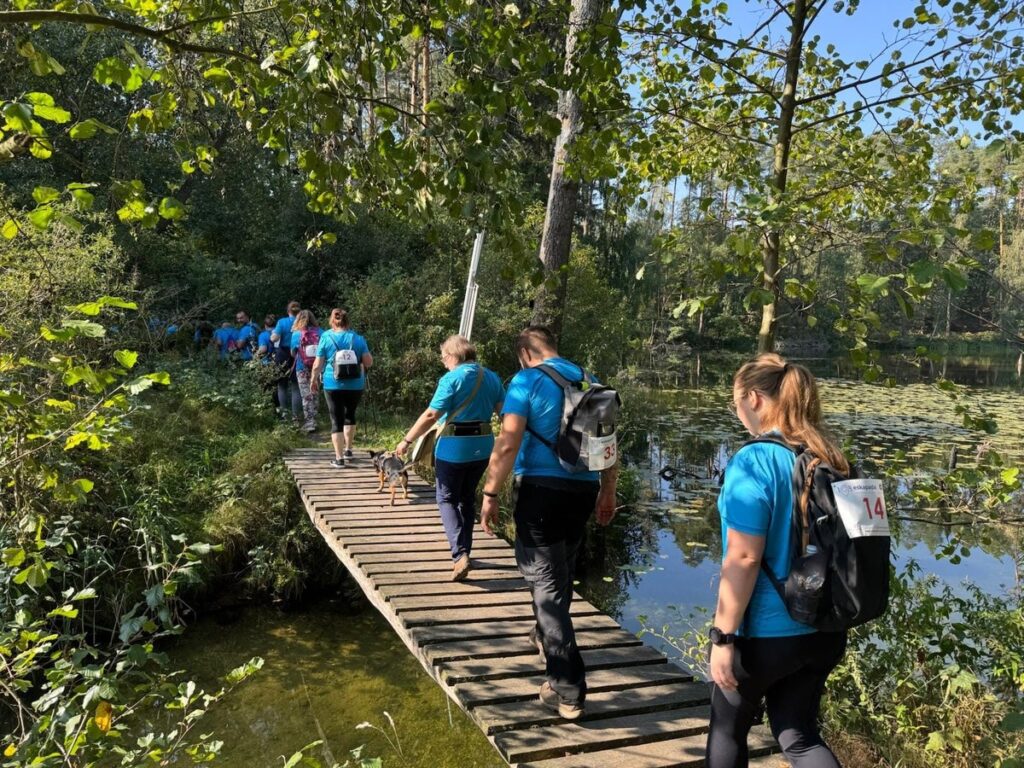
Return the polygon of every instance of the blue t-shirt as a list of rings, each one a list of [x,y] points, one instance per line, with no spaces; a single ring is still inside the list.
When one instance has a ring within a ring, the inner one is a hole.
[[[304,371],[306,368],[301,356],[298,352],[302,331],[291,331],[290,348],[295,361],[295,366],[297,371]],[[312,326],[306,330],[321,330],[316,326]],[[320,350],[318,345],[317,352]]]
[[[220,357],[224,358],[228,357],[230,344],[235,340],[236,334],[235,329],[222,327],[217,329],[213,333],[213,338],[218,344]]]
[[[599,472],[569,472],[562,467],[553,450],[531,434],[531,430],[553,444],[557,439],[561,422],[564,400],[562,388],[548,376],[535,368],[526,368],[517,373],[509,384],[501,415],[512,414],[526,418],[528,428],[524,435],[522,444],[516,458],[514,472],[517,476],[536,477],[552,477],[578,481],[599,482]],[[582,369],[569,361],[555,356],[544,362],[570,381],[582,381]]]
[[[278,335],[278,345],[282,344],[286,347],[289,347],[291,330],[294,320],[290,315],[279,319],[273,330],[273,334]]]
[[[494,372],[475,363],[463,363],[441,377],[429,405],[432,410],[445,412],[438,422],[443,423],[448,419],[448,414],[461,407],[473,391],[477,381],[478,371],[482,371],[483,379],[472,401],[457,414],[457,422],[489,422],[495,406],[504,399],[504,388],[499,377]],[[439,439],[435,446],[435,457],[448,462],[463,463],[487,459],[493,449],[494,435],[458,436],[450,436]]]
[[[357,360],[361,362],[363,355],[371,353],[367,344],[363,337],[351,330],[343,331],[335,331],[331,330],[323,332],[317,351],[317,358],[324,358],[323,388],[327,390],[361,390],[365,388],[365,374],[360,364],[360,374],[358,378],[338,381],[334,377],[334,356],[337,351],[351,349],[355,352]]]
[[[791,525],[793,501],[792,474],[795,458],[794,452],[781,445],[770,443],[754,443],[743,448],[734,455],[727,466],[724,482],[718,500],[718,508],[721,520],[724,559],[727,532],[730,528],[745,534],[765,537],[764,561],[781,581],[788,576],[792,554]],[[753,637],[781,637],[814,633],[815,629],[792,619],[767,575],[759,570],[746,618],[740,630],[741,634]]]
[[[253,348],[259,335],[256,327],[253,324],[249,323],[242,326],[235,334],[235,341],[236,345],[239,349],[241,359],[247,361],[252,359]]]
[[[265,347],[266,350],[262,358],[263,364],[270,364],[271,360],[271,353],[272,349],[271,334],[270,330],[265,329],[258,334],[257,347]]]

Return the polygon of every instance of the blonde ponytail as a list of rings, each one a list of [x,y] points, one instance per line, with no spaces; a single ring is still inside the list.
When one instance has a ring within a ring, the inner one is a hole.
[[[755,390],[766,396],[767,402],[761,416],[762,426],[779,430],[789,444],[805,446],[810,452],[826,461],[843,474],[849,473],[849,464],[845,456],[823,429],[821,422],[821,407],[817,383],[813,375],[805,366],[788,362],[775,353],[764,353],[746,363],[738,370],[734,378],[734,386],[744,394]]]

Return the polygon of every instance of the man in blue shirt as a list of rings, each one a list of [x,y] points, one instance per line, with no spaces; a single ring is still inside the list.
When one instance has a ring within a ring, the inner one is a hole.
[[[575,720],[582,715],[586,692],[585,669],[575,638],[570,613],[575,558],[584,537],[586,523],[593,512],[601,526],[610,523],[616,512],[617,464],[599,473],[593,472],[571,473],[562,467],[555,453],[543,441],[556,444],[565,400],[561,387],[537,367],[547,364],[572,382],[584,380],[582,368],[558,356],[555,339],[547,327],[529,326],[517,338],[516,351],[522,370],[513,377],[507,390],[502,411],[502,431],[491,454],[480,522],[489,535],[498,515],[497,494],[514,466],[516,485],[514,516],[516,527],[515,549],[517,564],[531,588],[536,625],[530,637],[545,659],[548,680],[540,688],[541,701],[566,719]]]
[[[234,344],[234,348],[239,354],[241,360],[246,361],[251,360],[256,349],[259,332],[255,325],[251,323],[249,315],[245,310],[239,310],[236,314],[236,323],[238,326],[235,337]]]
[[[235,339],[235,330],[230,322],[226,321],[213,333],[212,342],[218,351],[219,357],[222,361],[226,361]]]

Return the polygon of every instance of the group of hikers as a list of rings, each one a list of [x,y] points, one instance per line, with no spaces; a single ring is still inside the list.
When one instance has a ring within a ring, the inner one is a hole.
[[[863,622],[883,610],[887,594],[888,534],[869,541],[825,532],[826,516],[815,504],[830,504],[820,490],[802,492],[793,477],[831,471],[837,481],[852,475],[847,459],[823,430],[817,382],[808,369],[774,354],[763,354],[743,365],[734,376],[731,409],[753,438],[736,452],[727,468],[718,502],[722,530],[723,554],[717,609],[710,634],[711,718],[706,757],[708,768],[731,768],[748,765],[747,734],[764,711],[787,760],[795,768],[830,768],[839,764],[821,736],[817,719],[826,679],[845,653],[847,625]],[[440,346],[441,361],[446,369],[429,404],[393,450],[406,458],[423,435],[444,425],[434,445],[436,496],[453,563],[452,580],[463,580],[470,574],[477,487],[484,478],[480,519],[484,532],[494,535],[500,490],[512,474],[515,560],[531,591],[535,624],[528,637],[545,663],[546,679],[538,692],[541,703],[569,721],[584,714],[587,691],[586,672],[570,616],[575,562],[591,515],[599,525],[609,525],[616,513],[617,460],[594,468],[564,449],[571,423],[586,419],[578,400],[570,405],[571,387],[594,390],[602,385],[579,365],[559,356],[556,340],[547,328],[532,325],[519,334],[514,346],[520,369],[504,388],[498,375],[478,363],[474,346],[462,336],[452,336]],[[850,541],[874,542],[849,569],[874,567],[874,576],[853,589],[878,591],[850,607],[821,599],[821,561],[816,548],[851,546],[849,560],[856,560]],[[802,543],[793,536],[793,517],[801,505],[818,520],[805,526]],[[491,415],[500,418],[499,436],[492,435]],[[785,585],[792,572],[801,579],[795,589]]]
[[[717,606],[709,636],[711,715],[706,758],[709,768],[747,766],[747,733],[765,711],[772,732],[793,768],[831,768],[839,763],[820,735],[818,717],[825,681],[845,653],[847,627],[877,615],[878,610],[862,602],[847,611],[861,616],[845,623],[834,605],[828,619],[807,610],[808,598],[817,607],[822,585],[804,572],[822,567],[816,544],[831,547],[805,518],[803,541],[793,534],[795,516],[810,503],[831,504],[793,477],[827,470],[840,480],[851,474],[846,458],[822,428],[818,385],[810,370],[774,354],[762,354],[740,367],[733,379],[731,409],[752,438],[730,458],[718,499],[723,551]],[[439,347],[444,372],[428,405],[394,448],[392,453],[406,461],[430,432],[436,438],[429,449],[436,480],[436,498],[452,556],[452,581],[464,581],[473,569],[472,551],[478,486],[483,481],[480,521],[484,532],[494,536],[500,491],[511,474],[516,563],[531,592],[535,624],[528,637],[545,663],[546,679],[538,692],[541,703],[569,721],[584,714],[587,692],[586,672],[570,616],[575,565],[591,515],[603,527],[615,518],[618,465],[614,435],[614,411],[594,411],[598,391],[618,396],[577,364],[559,355],[556,339],[545,326],[529,326],[514,341],[520,369],[504,386],[499,375],[478,363],[475,346],[463,336],[451,336]],[[313,314],[292,301],[284,318],[267,317],[262,332],[247,330],[249,317],[240,312],[232,349],[249,344],[249,355],[272,361],[291,361],[288,375],[278,380],[278,403],[315,429],[318,390],[323,389],[331,421],[334,467],[343,468],[352,457],[357,408],[373,358],[365,339],[350,328],[346,311],[332,309],[328,329],[320,329]],[[888,587],[864,578],[866,586],[880,591],[883,611]],[[867,553],[888,563],[887,519],[884,552]],[[494,414],[501,420],[497,438],[490,425]],[[884,501],[876,502],[875,517],[884,516]],[[571,429],[590,431],[572,441]]]

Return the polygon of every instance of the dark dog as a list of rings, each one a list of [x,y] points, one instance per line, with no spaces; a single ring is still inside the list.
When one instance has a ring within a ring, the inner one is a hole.
[[[390,485],[391,494],[390,505],[394,505],[397,486],[400,481],[404,491],[404,498],[409,499],[408,486],[408,473],[404,460],[391,452],[379,452],[369,451],[374,466],[378,474],[379,482],[378,492],[383,492],[385,481]]]

